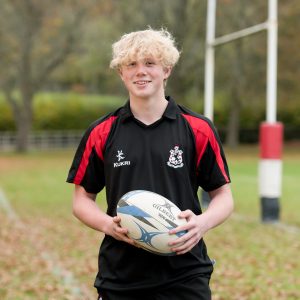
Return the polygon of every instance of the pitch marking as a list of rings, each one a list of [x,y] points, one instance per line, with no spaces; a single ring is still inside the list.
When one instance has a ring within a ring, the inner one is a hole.
[[[42,251],[40,254],[41,258],[45,261],[52,274],[56,277],[62,280],[64,286],[70,291],[73,296],[80,297],[88,296],[88,292],[83,293],[84,288],[80,288],[80,285],[74,276],[72,272],[67,270],[60,266],[59,262],[56,260],[54,258],[50,253],[46,251]],[[10,220],[15,222],[16,225],[20,226],[20,228],[24,228],[25,226],[20,219],[18,215],[13,208],[10,203],[10,202],[0,187],[0,208],[2,208],[7,216]],[[37,241],[35,240],[30,242],[34,243],[37,247]]]

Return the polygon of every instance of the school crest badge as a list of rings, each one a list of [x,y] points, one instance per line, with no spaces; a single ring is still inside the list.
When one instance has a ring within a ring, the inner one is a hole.
[[[174,168],[179,168],[183,167],[184,163],[183,162],[183,156],[182,158],[183,151],[176,145],[173,150],[172,148],[170,151],[169,161],[168,159],[167,165]]]

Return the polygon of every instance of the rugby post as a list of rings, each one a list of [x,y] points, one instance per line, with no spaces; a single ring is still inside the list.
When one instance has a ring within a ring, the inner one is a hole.
[[[260,151],[259,174],[259,189],[261,204],[261,214],[263,222],[275,222],[279,220],[280,209],[279,200],[281,194],[282,176],[282,152],[283,130],[283,124],[277,121],[276,117],[277,113],[277,40],[278,32],[277,11],[277,0],[269,0],[268,25],[268,37],[267,49],[268,53],[267,58],[267,97],[266,118],[266,122],[262,123],[260,127]]]
[[[275,222],[279,220],[280,207],[279,203],[279,199],[281,195],[281,184],[282,164],[281,160],[282,152],[283,130],[283,124],[276,121],[277,93],[277,37],[278,33],[277,10],[277,0],[268,0],[268,19],[267,21],[239,31],[215,38],[216,0],[207,0],[207,21],[205,65],[204,106],[204,115],[213,121],[214,80],[214,47],[218,46],[249,35],[254,34],[263,30],[267,30],[267,76],[266,99],[266,121],[260,125],[259,144],[260,142],[260,156],[258,176],[259,182],[259,193],[261,205],[261,217],[263,222]],[[207,194],[203,191],[202,198],[204,206],[208,205],[210,200]]]

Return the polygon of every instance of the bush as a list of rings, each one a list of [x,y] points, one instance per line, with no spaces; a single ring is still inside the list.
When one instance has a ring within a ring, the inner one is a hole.
[[[124,104],[126,98],[115,96],[100,95],[82,94],[73,92],[63,93],[51,93],[43,92],[36,95],[34,102],[34,111],[33,130],[84,130],[92,122],[111,111]],[[242,143],[253,142],[257,142],[260,123],[265,120],[265,103],[263,102],[258,106],[251,106],[243,108],[241,112],[240,140]],[[286,103],[278,102],[278,120],[284,123],[285,135],[285,140],[300,139],[300,133],[300,103],[296,101]],[[215,105],[214,120],[222,138],[225,137],[229,113],[227,105],[221,105],[222,102],[216,101]],[[12,111],[0,94],[0,131],[15,130],[15,125],[13,119]],[[198,111],[203,102],[199,101],[187,105],[192,109]],[[192,106],[197,104],[197,108]]]
[[[113,96],[85,95],[73,93],[41,93],[36,95],[34,102],[34,111],[33,130],[68,130],[85,129],[90,123],[118,107],[124,103],[124,98]],[[15,127],[11,110],[10,108],[3,98],[0,98],[0,109],[1,113],[0,122],[0,131],[15,130]]]
[[[4,100],[3,97],[0,97],[0,131],[4,131],[15,130],[15,124],[13,118],[12,110]]]

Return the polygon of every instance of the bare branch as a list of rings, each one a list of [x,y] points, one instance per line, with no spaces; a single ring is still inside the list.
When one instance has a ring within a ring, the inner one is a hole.
[[[72,34],[70,34],[66,39],[65,44],[62,50],[56,56],[51,58],[51,59],[45,66],[45,67],[40,70],[40,72],[37,77],[34,81],[34,86],[35,90],[39,89],[45,82],[49,76],[54,70],[56,68],[64,62],[68,56],[72,51],[74,43],[74,38]]]
[[[20,113],[21,109],[16,98],[14,97],[13,96],[13,86],[11,86],[8,84],[3,86],[3,90],[5,98],[11,107],[13,111],[14,116],[18,116]]]

